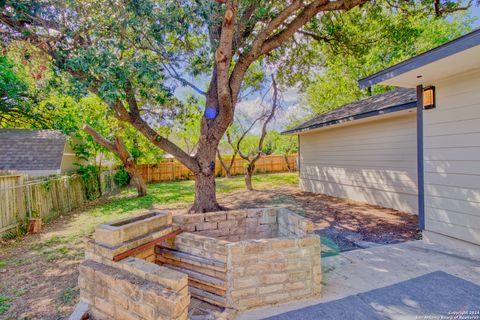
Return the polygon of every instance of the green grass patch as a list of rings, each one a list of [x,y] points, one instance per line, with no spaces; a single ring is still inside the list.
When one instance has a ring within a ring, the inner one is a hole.
[[[58,300],[63,304],[67,304],[69,303],[78,296],[78,290],[75,288],[71,287],[69,288],[65,288],[59,295]]]
[[[193,180],[178,181],[150,184],[147,187],[148,196],[137,198],[135,188],[125,188],[119,193],[109,198],[107,202],[101,203],[87,209],[72,219],[65,222],[60,235],[55,235],[45,240],[31,244],[30,249],[50,261],[54,261],[69,255],[76,255],[75,245],[82,241],[83,237],[92,234],[96,225],[128,216],[133,214],[137,211],[150,208],[155,205],[162,206],[187,207],[194,202],[195,185]],[[260,190],[267,190],[283,186],[296,186],[298,182],[298,173],[280,173],[278,174],[263,174],[254,176],[252,181],[255,189]],[[221,195],[233,192],[246,190],[243,176],[238,176],[231,178],[216,178],[217,193]]]
[[[153,205],[164,205],[176,203],[192,203],[194,199],[195,191],[194,181],[190,180],[185,181],[167,182],[148,185],[147,191],[148,195],[138,199],[134,189],[128,189],[123,191],[118,195],[112,198],[112,201],[98,206],[89,211],[89,214],[95,217],[117,215],[136,210],[149,208]],[[298,182],[298,177],[296,173],[284,173],[280,174],[269,174],[257,175],[253,177],[253,182],[254,188],[261,189],[266,189],[280,186],[291,185],[296,185]],[[217,193],[221,194],[228,193],[245,189],[245,184],[243,176],[238,176],[229,179],[225,178],[220,178],[216,180]]]
[[[2,268],[6,266],[7,264],[7,262],[3,260],[0,260],[0,268]]]
[[[1,315],[5,313],[9,310],[10,306],[11,306],[9,302],[10,302],[10,299],[4,296],[0,295],[0,315]]]
[[[46,258],[46,260],[50,262],[53,261],[63,258],[69,255],[70,252],[68,248],[64,246],[56,248],[54,248],[54,249],[42,252],[42,253]]]

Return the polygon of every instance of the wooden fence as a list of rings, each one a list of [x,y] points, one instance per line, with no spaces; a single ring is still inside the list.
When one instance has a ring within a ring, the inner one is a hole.
[[[100,179],[92,179],[85,181],[82,177],[78,175],[31,179],[23,175],[16,175],[0,176],[0,235],[5,233],[16,234],[23,232],[26,226],[26,222],[29,217],[40,217],[44,222],[51,220],[60,215],[71,211],[81,206],[90,200],[97,198],[101,195],[108,194],[116,190],[116,186],[113,182],[113,172],[105,171],[100,174]]]
[[[166,181],[184,180],[193,178],[192,172],[178,161],[172,161],[168,162],[161,162],[157,164],[151,165],[144,164],[139,166],[143,179],[148,183],[152,183]],[[293,155],[271,155],[260,158],[256,163],[255,173],[269,173],[295,171],[297,170],[297,154]],[[233,175],[240,175],[245,173],[246,161],[237,156],[230,172]],[[219,160],[217,158],[215,167],[217,177],[226,176],[226,172],[221,165]],[[225,158],[224,162],[228,166],[230,162],[230,158]]]

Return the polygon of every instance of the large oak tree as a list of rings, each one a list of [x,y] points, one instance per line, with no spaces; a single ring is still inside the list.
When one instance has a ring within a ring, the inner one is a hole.
[[[312,28],[321,28],[319,16],[332,11],[344,12],[362,4],[368,0],[270,0],[84,0],[74,1],[52,0],[7,0],[0,4],[0,36],[3,41],[24,40],[40,48],[51,57],[57,73],[68,74],[75,90],[87,90],[96,94],[113,109],[118,120],[130,123],[157,147],[171,154],[194,173],[196,182],[196,194],[192,210],[198,212],[219,210],[215,192],[215,156],[219,142],[233,119],[236,105],[252,66],[266,60],[293,61],[295,52],[307,24]],[[176,108],[171,102],[171,94],[177,85],[188,86],[205,97],[205,112],[201,120],[200,135],[195,154],[191,156],[154,127],[169,124],[165,115],[155,119],[145,114],[145,110]],[[194,85],[197,78],[208,79],[206,86]]]

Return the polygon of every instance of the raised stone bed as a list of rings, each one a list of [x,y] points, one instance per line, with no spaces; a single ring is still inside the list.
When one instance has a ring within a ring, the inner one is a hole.
[[[174,216],[172,221],[188,231],[176,236],[174,240],[156,247],[156,262],[189,275],[189,288],[192,296],[214,304],[238,310],[243,310],[264,305],[279,303],[319,295],[321,290],[320,241],[319,237],[313,233],[313,226],[310,221],[286,209],[280,208],[271,209],[255,209]]]
[[[87,239],[86,244],[85,261],[81,264],[79,280],[80,296],[83,303],[88,305],[89,313],[96,319],[131,319],[136,320],[149,319],[188,319],[188,306],[190,302],[190,296],[187,285],[189,279],[186,274],[164,267],[155,264],[154,243],[159,239],[179,231],[179,227],[172,224],[172,217],[170,213],[158,212],[148,212],[136,216],[106,224],[99,225],[95,232],[95,239]],[[116,258],[129,252],[128,256],[115,263]]]
[[[313,226],[310,221],[286,209],[274,208],[270,209],[255,209],[174,216],[168,213],[150,212],[129,218],[97,226],[94,239],[87,240],[85,259],[80,268],[79,286],[83,303],[88,305],[91,314],[98,319],[187,319],[190,296],[220,306],[237,310],[243,310],[264,305],[286,302],[296,299],[310,298],[321,293],[320,238],[313,233]]]

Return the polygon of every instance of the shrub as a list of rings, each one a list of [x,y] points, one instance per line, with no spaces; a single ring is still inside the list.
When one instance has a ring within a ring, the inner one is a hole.
[[[123,167],[117,171],[114,176],[114,182],[120,187],[127,186],[130,182],[130,177],[124,167]]]

